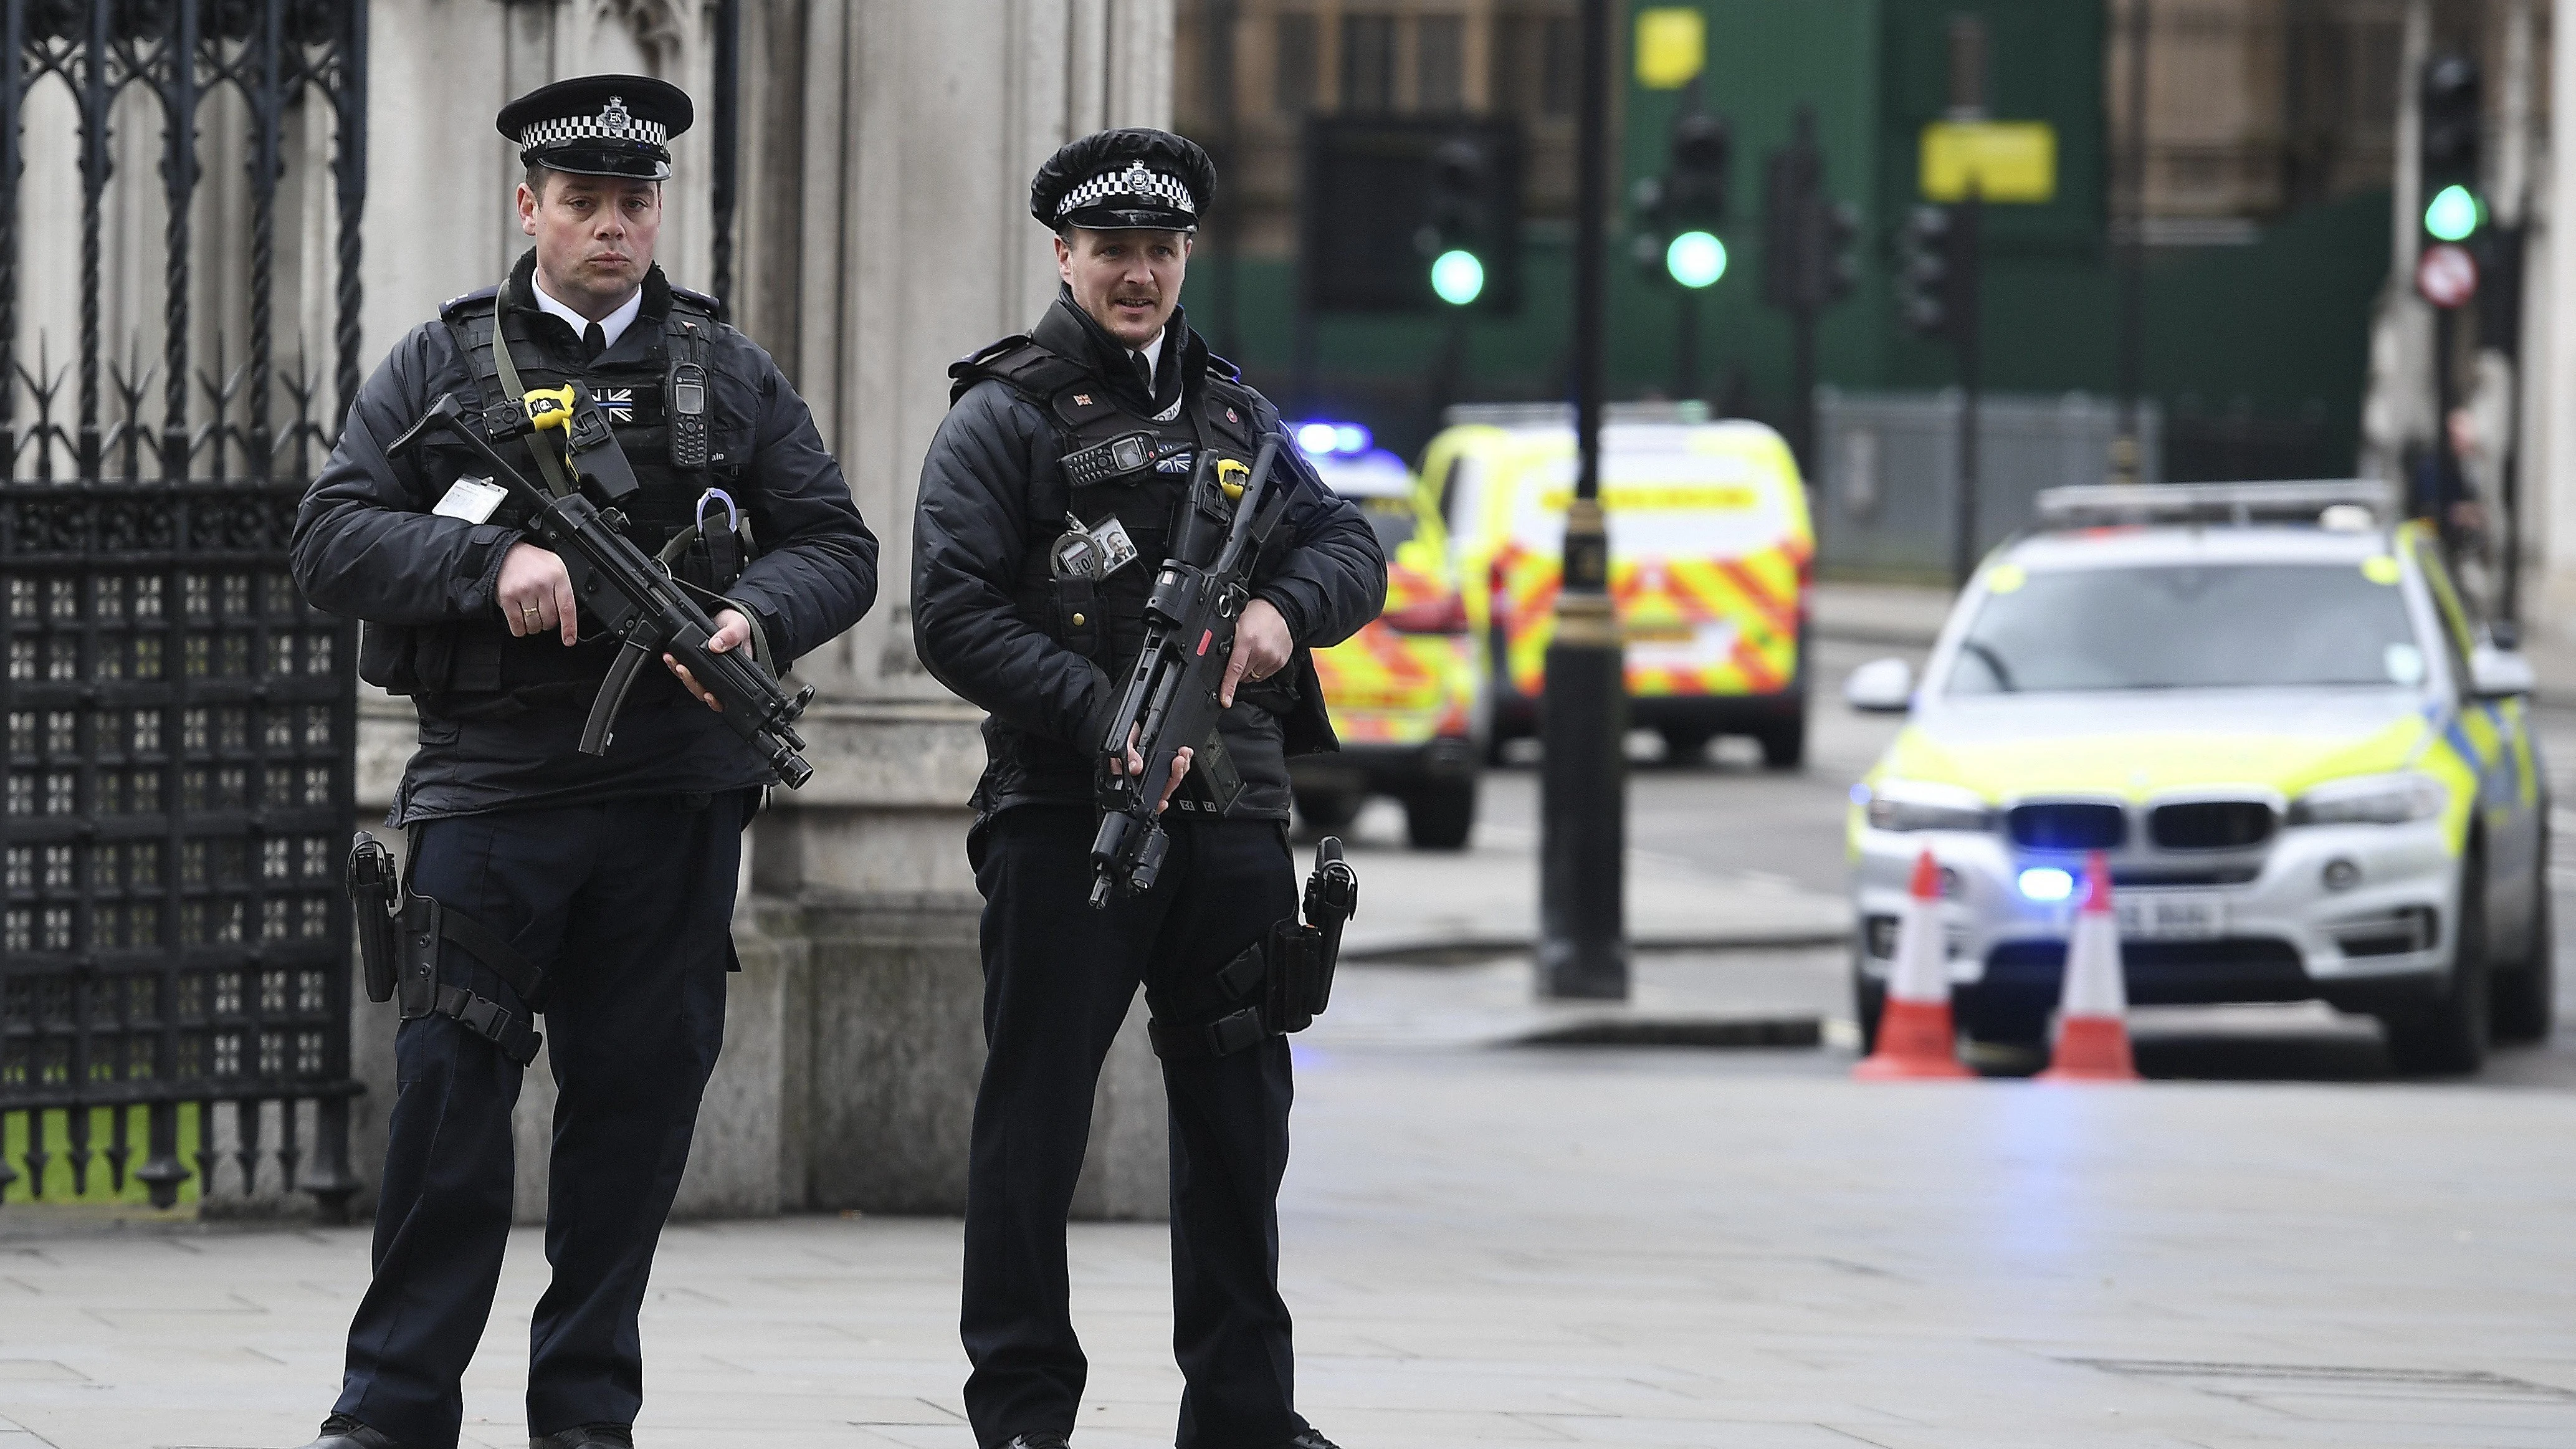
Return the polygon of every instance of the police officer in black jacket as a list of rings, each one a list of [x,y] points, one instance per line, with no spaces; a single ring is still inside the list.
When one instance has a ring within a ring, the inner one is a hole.
[[[916,516],[913,623],[919,655],[942,682],[990,712],[970,850],[982,894],[987,1060],[973,1123],[965,1244],[963,1336],[973,1367],[964,1398],[980,1446],[1060,1447],[1074,1426],[1087,1365],[1069,1321],[1065,1231],[1100,1065],[1142,981],[1170,1101],[1176,1355],[1186,1379],[1177,1440],[1182,1449],[1331,1449],[1294,1409],[1289,1315],[1277,1289],[1276,1195],[1285,1166],[1292,1080],[1283,1036],[1220,1042],[1207,1026],[1239,1004],[1213,978],[1298,907],[1286,832],[1289,754],[1334,747],[1308,649],[1345,639],[1379,611],[1385,592],[1384,556],[1361,514],[1326,490],[1284,435],[1276,411],[1190,330],[1176,305],[1195,226],[1217,179],[1199,146],[1162,130],[1128,129],[1093,134],[1061,148],[1034,179],[1032,213],[1054,233],[1063,291],[1028,335],[997,342],[954,367],[954,405],[926,456]],[[1282,442],[1275,482],[1294,490],[1294,505],[1260,560],[1225,677],[1218,747],[1176,767],[1167,787],[1170,855],[1150,891],[1091,909],[1094,776],[1123,675],[1141,652],[1143,602],[1205,451],[1237,481],[1265,438]]]
[[[439,947],[435,998],[406,1001],[374,1242],[374,1278],[351,1323],[342,1392],[313,1449],[448,1449],[459,1441],[461,1375],[486,1326],[513,1208],[511,1116],[541,1010],[557,1087],[546,1245],[554,1276],[534,1313],[527,1414],[536,1449],[629,1444],[642,1386],[637,1317],[653,1250],[687,1159],[700,1097],[721,1043],[740,833],[771,775],[677,667],[639,682],[603,755],[578,753],[581,724],[614,645],[586,637],[563,560],[527,538],[520,509],[466,474],[470,456],[437,440],[398,457],[385,449],[444,394],[505,419],[523,393],[577,381],[601,403],[642,490],[626,510],[635,541],[703,589],[719,652],[749,646],[773,670],[844,631],[873,601],[877,547],[802,402],[766,353],[721,321],[712,300],[670,285],[652,262],[672,137],[690,124],[687,95],[649,77],[594,76],[549,85],[511,104],[498,121],[528,166],[519,217],[536,244],[500,285],[459,298],[399,342],[359,395],[336,450],[304,500],[293,538],[293,572],[312,603],[365,622],[361,674],[416,703],[420,736],[388,822],[410,832],[409,887],[482,929],[480,955],[449,934]],[[501,447],[533,480],[541,470],[523,441]]]

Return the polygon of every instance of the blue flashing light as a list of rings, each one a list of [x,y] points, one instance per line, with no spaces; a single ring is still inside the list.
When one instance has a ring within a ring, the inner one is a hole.
[[[1357,423],[1316,420],[1291,425],[1289,429],[1301,451],[1315,458],[1359,458],[1373,452],[1374,436],[1367,427]]]
[[[2016,882],[2024,897],[2035,902],[2060,902],[2071,898],[2075,883],[2073,875],[2067,870],[2050,867],[2035,867],[2021,871]]]
[[[1849,789],[1849,798],[1853,804],[1864,806],[1868,804],[1871,798],[1871,792],[1867,784],[1855,782]]]

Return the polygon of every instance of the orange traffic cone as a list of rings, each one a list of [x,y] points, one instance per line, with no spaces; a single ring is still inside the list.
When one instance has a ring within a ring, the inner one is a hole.
[[[1908,901],[1901,916],[1875,1050],[1854,1068],[1854,1078],[1864,1080],[1951,1079],[1975,1075],[1957,1062],[1944,933],[1939,916],[1940,870],[1928,848],[1917,858]]]
[[[2051,1066],[2038,1077],[2044,1081],[2134,1082],[2139,1080],[2124,1019],[2126,1002],[2117,923],[2113,910],[2111,884],[2105,856],[2097,850],[2088,859],[2086,893],[2069,937],[2060,1011],[2060,1032]]]

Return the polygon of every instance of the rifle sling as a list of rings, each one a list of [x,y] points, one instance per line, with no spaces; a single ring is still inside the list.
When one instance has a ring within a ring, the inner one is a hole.
[[[509,281],[505,278],[496,301],[492,349],[499,380],[508,401],[524,415],[525,390],[512,357],[509,325]],[[528,449],[535,458],[549,490],[558,498],[571,495],[575,490],[573,482],[567,477],[560,447],[549,447],[539,433],[531,432]]]

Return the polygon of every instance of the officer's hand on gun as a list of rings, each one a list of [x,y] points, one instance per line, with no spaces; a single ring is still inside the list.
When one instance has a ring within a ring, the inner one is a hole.
[[[746,643],[750,637],[750,625],[746,617],[737,610],[723,609],[712,616],[718,630],[709,638],[708,648],[711,653],[725,653]],[[688,669],[666,652],[662,657],[665,664],[687,689],[711,710],[721,713],[724,708],[719,698],[695,680]]]
[[[1232,708],[1238,683],[1247,678],[1256,682],[1270,677],[1287,664],[1295,645],[1283,616],[1268,600],[1255,598],[1246,605],[1237,626],[1229,660],[1220,688],[1220,705]]]
[[[533,544],[518,542],[505,554],[496,589],[496,602],[513,636],[524,637],[559,629],[563,645],[569,647],[577,642],[576,598],[564,563],[556,553]]]
[[[575,597],[565,565],[555,552],[522,541],[514,544],[504,559],[496,591],[496,601],[513,636],[524,637],[557,630],[567,648],[578,641],[578,624]],[[710,652],[723,653],[745,644],[751,635],[749,621],[737,610],[725,609],[712,616],[718,628],[709,643]],[[722,702],[693,678],[687,668],[666,652],[662,661],[691,693],[713,711],[722,712]]]
[[[1175,753],[1171,773],[1156,807],[1158,814],[1167,807],[1170,799],[1188,772],[1195,751],[1189,747],[1183,747]],[[1137,747],[1140,739],[1140,727],[1131,727],[1123,762],[1114,758],[1109,763],[1115,773],[1126,775],[1141,773],[1145,765]]]

